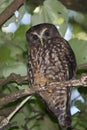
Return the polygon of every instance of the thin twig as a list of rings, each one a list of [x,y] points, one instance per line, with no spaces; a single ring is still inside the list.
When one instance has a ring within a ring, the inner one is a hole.
[[[16,112],[20,110],[21,106],[22,108],[23,106],[31,97],[32,96],[29,96],[23,100],[15,109],[12,113],[10,113],[8,117],[3,119],[0,124],[0,129],[1,129],[7,125],[11,119],[16,113]]]

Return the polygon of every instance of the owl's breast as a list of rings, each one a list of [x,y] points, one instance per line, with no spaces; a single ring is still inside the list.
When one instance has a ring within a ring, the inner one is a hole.
[[[59,44],[54,44],[50,43],[50,44],[44,46],[43,51],[42,50],[41,55],[39,59],[40,61],[39,60],[41,72],[43,72],[44,75],[49,81],[50,82],[65,80],[67,80],[69,76],[68,63],[66,59],[66,57],[64,53],[64,51],[61,45]]]

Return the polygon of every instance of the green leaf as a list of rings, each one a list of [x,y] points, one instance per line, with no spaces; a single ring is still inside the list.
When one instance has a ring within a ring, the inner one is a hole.
[[[10,57],[11,59],[10,55],[11,51],[10,53],[10,49],[2,47],[0,47],[0,62],[4,62],[8,60]]]
[[[40,123],[39,130],[60,130],[58,128],[58,124],[52,120],[50,119],[48,115],[45,115],[44,119],[40,121]],[[38,129],[37,128],[37,130],[38,130]]]
[[[1,47],[0,45],[0,76],[2,76],[3,71],[8,65],[9,67],[10,62],[12,64],[14,62],[14,58],[11,56],[11,52],[9,48],[6,48],[6,47],[2,45]]]
[[[78,121],[79,125],[80,126],[84,128],[86,128],[87,126],[86,122],[87,124],[87,116],[84,115],[87,115],[87,111],[86,107],[87,109],[87,104],[85,103],[81,103],[80,101],[76,101],[75,104],[80,110],[82,112],[79,113],[79,117]]]
[[[76,38],[75,39],[71,39],[69,42],[72,48],[75,53],[76,58],[77,62],[77,64],[82,64],[87,63],[87,41],[83,40],[80,40]]]
[[[87,19],[87,14],[79,12],[75,12],[74,10],[74,15],[73,16],[74,22],[75,20],[77,24],[78,23],[83,26],[84,26],[85,23],[86,25],[87,21],[86,23]]]
[[[31,24],[34,25],[46,22],[54,24],[60,27],[59,29],[62,34],[64,35],[67,27],[68,21],[68,14],[67,10],[59,1],[55,0],[54,1],[52,0],[45,0],[42,6],[39,6],[35,8],[34,13],[31,17]]]
[[[30,26],[28,25],[20,25],[20,27],[18,29],[14,34],[13,39],[14,45],[15,45],[22,49],[22,51],[26,51],[27,49],[26,35],[26,31],[28,30]]]
[[[11,73],[13,72],[16,73],[23,75],[26,75],[27,73],[27,62],[26,58],[27,44],[25,41],[25,37],[26,26],[24,27],[25,26],[19,28],[19,29],[14,35],[6,34],[2,32],[0,32],[1,39],[0,44],[0,76],[7,76]],[[24,32],[23,32],[24,28],[25,30]],[[21,33],[22,31],[23,33]]]
[[[87,34],[85,30],[86,28],[84,30],[84,27],[83,29],[81,25],[75,22],[73,24],[72,22],[73,30],[72,34],[73,33],[72,35],[74,39],[75,38],[82,40],[86,40],[87,42]],[[86,24],[83,25],[86,26]]]
[[[10,0],[0,0],[0,13],[3,12],[6,7],[8,7],[9,3],[10,5],[12,1]]]
[[[28,12],[32,14],[34,10],[37,6],[39,6],[43,4],[44,0],[26,0],[25,3],[25,8],[26,8]]]
[[[9,76],[11,74],[9,73],[14,73],[19,74],[23,76],[27,75],[27,69],[26,65],[20,62],[18,63],[19,62],[15,63],[14,62],[13,66],[11,66],[4,68],[3,73],[4,76]]]

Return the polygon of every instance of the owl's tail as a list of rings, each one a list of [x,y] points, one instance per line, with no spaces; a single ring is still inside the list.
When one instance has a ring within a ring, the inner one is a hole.
[[[58,118],[58,121],[61,128],[61,130],[72,130],[71,125],[71,116],[68,116],[71,114],[67,115],[64,115],[64,118],[62,112]],[[62,119],[62,120],[61,121],[61,119]]]

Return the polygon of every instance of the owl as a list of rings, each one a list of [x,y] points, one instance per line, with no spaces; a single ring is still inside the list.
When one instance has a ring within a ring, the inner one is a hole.
[[[36,86],[40,88],[45,87],[46,89],[49,85],[49,89],[47,91],[43,91],[39,93],[40,96],[44,101],[49,109],[57,118],[60,126],[62,130],[66,130],[71,127],[71,123],[70,104],[70,99],[71,91],[72,87],[62,86],[64,87],[57,86],[56,82],[60,82],[65,81],[72,79],[75,75],[76,69],[76,62],[74,53],[67,41],[62,38],[57,29],[53,24],[45,23],[41,23],[43,24],[39,24],[32,27],[26,32],[26,38],[28,42],[28,72],[29,82],[31,87],[36,87]],[[54,87],[54,89],[50,89],[50,87]]]

